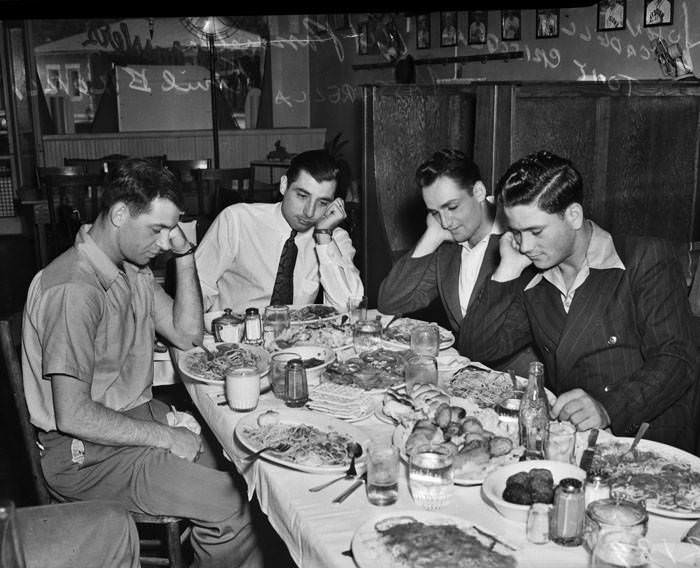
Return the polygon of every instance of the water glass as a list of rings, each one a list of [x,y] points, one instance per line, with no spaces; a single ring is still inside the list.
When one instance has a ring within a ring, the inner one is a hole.
[[[353,326],[353,344],[356,354],[367,351],[373,351],[381,348],[382,342],[382,332],[380,319],[364,319],[356,322]]]
[[[295,359],[302,360],[299,354],[287,352],[285,353],[276,353],[272,355],[270,365],[269,378],[273,393],[276,397],[284,400],[286,392],[285,382],[286,378],[286,367],[288,362]]]
[[[545,455],[546,459],[574,464],[575,458],[576,428],[569,422],[551,421],[549,425],[549,434],[545,449]]]
[[[410,456],[409,465],[409,485],[412,498],[416,504],[428,510],[439,509],[448,503],[452,497],[453,491],[453,451],[445,445],[419,445]]]
[[[434,324],[417,325],[411,330],[410,337],[410,348],[413,353],[426,356],[437,357],[439,353],[439,349],[440,339],[438,326]]]
[[[256,408],[258,403],[260,391],[260,375],[256,369],[247,367],[230,370],[226,373],[225,384],[225,392],[227,401],[229,406],[232,410],[245,412],[250,411]]]
[[[436,358],[429,356],[415,355],[410,357],[405,366],[404,375],[407,392],[410,392],[415,384],[430,384],[437,385],[438,381],[438,370]]]
[[[398,497],[399,453],[398,448],[392,445],[374,444],[369,447],[367,457],[367,477],[366,490],[368,499],[371,504],[381,506],[394,504]]]
[[[651,547],[649,542],[645,537],[627,532],[608,532],[600,535],[591,555],[591,560],[589,564],[590,568],[620,568],[624,567],[647,568],[651,566]]]
[[[353,324],[358,321],[367,319],[367,314],[368,300],[367,296],[352,296],[347,298],[347,310],[350,323]]]

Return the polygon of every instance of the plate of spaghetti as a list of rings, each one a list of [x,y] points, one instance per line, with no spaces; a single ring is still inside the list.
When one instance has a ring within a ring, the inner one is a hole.
[[[252,345],[231,343],[217,343],[213,349],[215,356],[211,357],[200,347],[196,347],[182,353],[179,358],[179,368],[185,375],[193,380],[206,383],[223,385],[227,372],[234,369],[245,367],[254,367],[263,376],[269,371],[270,363],[270,355],[264,348]]]
[[[330,416],[306,410],[281,409],[279,410],[250,413],[238,422],[235,429],[235,435],[243,446],[252,452],[284,442],[290,445],[285,452],[264,452],[260,458],[294,469],[311,473],[324,473],[343,472],[347,469],[350,459],[347,452],[348,442],[359,442],[365,449],[367,446],[366,435],[353,425]],[[364,455],[358,459],[358,464],[363,463]],[[272,412],[275,420],[269,419]]]

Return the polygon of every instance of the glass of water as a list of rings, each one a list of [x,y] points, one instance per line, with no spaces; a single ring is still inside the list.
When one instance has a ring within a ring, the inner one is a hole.
[[[409,461],[409,486],[412,497],[416,504],[428,510],[438,509],[446,505],[452,497],[453,491],[453,451],[445,445],[428,444],[417,447],[411,455]]]
[[[366,490],[368,499],[371,504],[381,506],[390,505],[396,502],[398,495],[399,457],[398,448],[392,445],[374,444],[369,447],[367,457],[367,479]]]
[[[350,323],[353,324],[358,321],[367,319],[367,314],[368,300],[367,296],[352,296],[347,298],[347,309]]]
[[[437,357],[439,353],[439,345],[440,341],[439,332],[439,327],[435,324],[416,325],[411,331],[410,336],[410,350],[417,355],[422,355],[426,356]]]
[[[407,360],[404,370],[405,381],[407,392],[410,392],[414,385],[419,384],[430,384],[437,385],[438,381],[438,368],[436,358],[431,356],[413,355]]]
[[[358,355],[362,352],[369,351],[373,351],[381,348],[382,340],[381,322],[377,319],[364,319],[356,322],[353,327],[353,346],[355,351]]]

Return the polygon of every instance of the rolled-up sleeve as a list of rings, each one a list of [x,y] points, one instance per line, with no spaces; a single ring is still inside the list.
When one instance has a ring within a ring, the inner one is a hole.
[[[353,261],[355,252],[350,235],[343,229],[337,227],[333,233],[333,239],[328,244],[316,244],[316,251],[319,264],[320,281],[324,291],[324,301],[344,311],[348,297],[364,295],[364,287],[359,272]]]

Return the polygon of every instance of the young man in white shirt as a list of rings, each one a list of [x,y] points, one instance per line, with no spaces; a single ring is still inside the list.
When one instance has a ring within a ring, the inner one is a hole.
[[[353,263],[355,251],[350,236],[339,225],[346,217],[343,198],[335,198],[338,170],[335,160],[324,150],[312,150],[296,155],[279,183],[283,199],[278,203],[235,204],[224,209],[212,223],[197,249],[195,255],[206,311],[230,308],[235,312],[241,312],[250,307],[261,309],[270,304],[284,245],[292,233],[298,251],[294,265],[292,304],[313,304],[321,285],[324,293],[324,302],[344,310],[349,296],[363,296],[364,289],[358,270]]]

